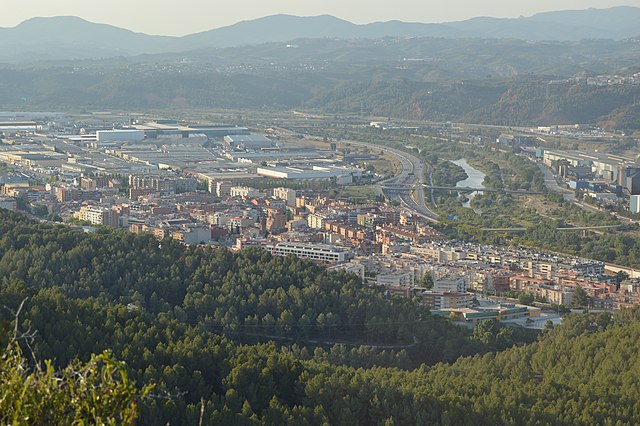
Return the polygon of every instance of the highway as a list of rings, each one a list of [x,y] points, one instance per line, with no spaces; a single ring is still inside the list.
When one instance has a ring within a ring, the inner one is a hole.
[[[400,202],[403,206],[417,214],[431,221],[437,222],[437,214],[432,211],[426,206],[424,190],[424,178],[425,174],[423,161],[415,156],[406,152],[396,149],[373,144],[355,141],[342,141],[342,143],[358,146],[366,147],[373,150],[380,150],[397,158],[401,165],[401,171],[395,176],[380,182],[378,184],[389,198]],[[393,187],[412,187],[414,191],[396,191],[390,190],[384,191],[386,186]]]
[[[572,202],[574,198],[574,192],[560,186],[557,181],[551,170],[545,166],[541,163],[537,163],[539,169],[543,174],[544,179],[544,183],[548,190],[562,194],[565,201],[568,202]]]
[[[430,210],[425,203],[424,185],[425,186],[424,178],[425,174],[424,165],[421,159],[404,151],[375,144],[349,140],[341,140],[341,144],[351,145],[363,147],[376,151],[381,151],[396,158],[400,162],[401,168],[400,172],[393,177],[389,178],[377,183],[376,188],[378,193],[384,193],[389,199],[397,201],[403,206],[414,213],[427,219],[433,222],[437,222],[437,214]],[[383,190],[385,186],[393,186],[393,185],[405,187],[415,187],[411,194],[406,191]],[[290,129],[279,127],[280,130],[288,133],[295,134]],[[305,135],[306,138],[316,138],[313,136]]]

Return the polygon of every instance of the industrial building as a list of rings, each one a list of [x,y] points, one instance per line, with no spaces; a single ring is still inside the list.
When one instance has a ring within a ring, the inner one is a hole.
[[[332,154],[327,152],[322,152],[312,149],[293,147],[290,146],[285,149],[278,148],[255,150],[257,151],[229,151],[225,153],[225,157],[234,162],[241,163],[258,163],[265,162],[270,163],[307,164],[331,158]]]
[[[224,137],[224,141],[227,148],[233,150],[257,150],[274,147],[275,143],[266,137],[258,135],[228,135]]]
[[[42,127],[35,122],[27,121],[10,121],[8,122],[0,122],[0,133],[10,133],[33,132],[38,130]]]
[[[137,142],[141,141],[145,139],[145,135],[144,131],[138,130],[102,130],[96,132],[96,140],[103,143],[106,142]]]
[[[26,168],[49,167],[59,167],[67,161],[67,157],[63,154],[52,152],[42,150],[42,151],[31,150],[27,152],[20,151],[4,152],[0,152],[0,160],[9,164],[21,166]]]
[[[640,168],[626,168],[624,176],[627,178],[623,180],[623,187],[627,189],[630,195],[640,195]]]
[[[342,185],[346,185],[351,183],[362,175],[360,170],[335,167],[331,166],[326,167],[316,166],[311,169],[304,169],[292,167],[259,167],[256,172],[258,175],[272,178],[281,179],[314,180],[328,180],[335,179],[337,184]]]
[[[131,126],[134,129],[143,131],[147,138],[157,138],[163,136],[178,136],[186,138],[196,135],[204,135],[210,138],[221,138],[230,135],[250,135],[249,129],[245,127],[234,126],[230,125],[179,125],[176,120],[156,120],[151,122],[137,123]]]
[[[634,159],[615,155],[595,152],[587,154],[579,151],[566,151],[544,150],[543,157],[544,164],[549,167],[553,167],[554,163],[568,162],[570,170],[579,178],[586,173],[590,173],[603,178],[611,182],[617,182],[628,164],[632,164],[635,160]]]
[[[3,209],[15,211],[17,208],[17,201],[15,198],[9,197],[0,197],[0,209]]]

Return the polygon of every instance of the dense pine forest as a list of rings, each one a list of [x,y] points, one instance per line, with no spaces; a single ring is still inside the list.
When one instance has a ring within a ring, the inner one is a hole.
[[[412,300],[391,298],[378,288],[367,287],[353,275],[327,271],[311,262],[291,257],[273,257],[265,251],[249,250],[238,253],[204,247],[185,247],[173,241],[102,228],[91,235],[59,225],[33,222],[22,216],[0,210],[0,349],[0,423],[70,423],[78,419],[117,424],[265,424],[637,424],[640,420],[639,312],[569,316],[563,326],[547,330],[537,338],[487,322],[468,332],[434,316]]]

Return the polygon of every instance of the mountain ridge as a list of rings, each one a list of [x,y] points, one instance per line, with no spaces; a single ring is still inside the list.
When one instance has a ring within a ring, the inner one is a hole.
[[[29,19],[14,27],[0,29],[0,61],[11,62],[23,62],[36,59],[91,59],[148,54],[187,52],[200,49],[232,47],[309,38],[366,39],[427,37],[451,39],[470,38],[498,39],[509,38],[536,41],[552,40],[563,41],[574,41],[584,39],[611,39],[618,40],[637,37],[640,33],[636,28],[640,18],[640,8],[624,6],[605,9],[593,9],[546,12],[527,17],[509,18],[478,17],[462,21],[439,23],[404,22],[396,20],[358,24],[330,15],[308,16],[304,17],[281,14],[243,21],[230,25],[180,37],[145,34],[107,24],[94,23],[78,17],[68,16]]]

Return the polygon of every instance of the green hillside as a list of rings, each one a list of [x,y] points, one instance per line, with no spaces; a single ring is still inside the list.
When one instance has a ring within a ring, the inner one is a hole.
[[[509,348],[515,340],[526,341],[525,336],[488,322],[467,334],[409,300],[388,298],[377,289],[363,286],[354,276],[327,272],[309,262],[290,257],[276,258],[254,249],[237,254],[200,248],[186,248],[174,242],[109,230],[86,234],[60,226],[32,222],[20,216],[0,210],[0,301],[14,311],[26,299],[17,327],[18,342],[24,349],[22,357],[9,347],[3,351],[0,375],[13,378],[0,384],[1,404],[19,404],[21,394],[10,389],[26,389],[25,394],[40,399],[31,382],[41,380],[33,360],[53,359],[52,367],[72,372],[112,365],[112,375],[102,373],[81,390],[104,418],[124,423],[122,407],[128,407],[128,420],[138,415],[140,424],[330,424],[359,425],[380,424],[636,424],[640,421],[639,312],[571,316],[562,327],[546,332],[538,342]],[[61,385],[39,400],[54,407],[66,407],[67,418],[92,419],[83,406],[73,405],[73,388]],[[8,309],[3,309],[3,348],[13,331],[15,315]],[[96,397],[111,387],[118,390],[119,400]],[[113,358],[124,361],[124,378]],[[112,351],[96,361],[90,354]],[[35,416],[21,423],[43,423]],[[137,392],[130,387],[130,379],[139,385]]]

